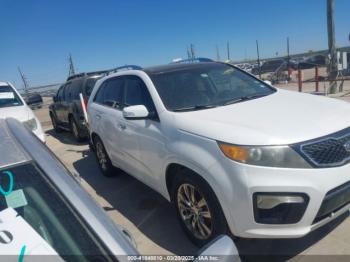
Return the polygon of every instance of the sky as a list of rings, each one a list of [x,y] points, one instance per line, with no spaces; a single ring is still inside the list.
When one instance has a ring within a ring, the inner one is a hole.
[[[24,72],[30,86],[34,86],[64,82],[68,74],[68,58],[71,53],[77,72],[83,72],[107,69],[127,64],[146,66],[170,63],[174,58],[187,58],[186,48],[193,43],[196,55],[202,57],[216,58],[216,44],[219,49],[221,59],[227,58],[226,43],[230,43],[231,60],[256,59],[255,40],[259,41],[261,57],[272,57],[286,54],[286,38],[290,37],[290,50],[292,54],[327,48],[326,0],[222,0],[218,1],[204,0],[172,0],[101,0],[97,1],[83,0],[77,1],[69,0],[34,0],[30,1],[20,0],[0,0],[0,81],[12,81],[19,89],[23,86],[18,71],[18,66]],[[350,0],[335,0],[336,46],[349,46],[350,22],[349,18]]]

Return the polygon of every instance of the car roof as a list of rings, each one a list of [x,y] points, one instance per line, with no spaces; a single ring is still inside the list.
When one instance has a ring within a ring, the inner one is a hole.
[[[188,62],[190,63],[174,63],[163,65],[149,67],[142,69],[148,74],[154,74],[165,73],[179,70],[188,69],[201,68],[209,66],[222,65],[224,64],[230,66],[232,65],[216,62],[192,62],[194,63]]]
[[[31,160],[30,158],[16,141],[14,137],[12,136],[7,124],[7,123],[4,119],[0,119],[0,155],[1,155],[0,162],[0,168],[4,168],[4,167],[17,164],[26,162]]]
[[[114,254],[123,256],[133,254],[138,254],[137,250],[132,246],[118,227],[110,219],[103,210],[80,185],[70,174],[65,167],[41,141],[31,132],[22,125],[18,120],[12,118],[8,118],[4,120],[0,120],[0,141],[7,140],[7,145],[3,143],[0,147],[0,154],[4,159],[0,159],[2,164],[9,165],[34,160],[37,165],[42,169],[47,177],[56,187],[60,191],[64,194],[67,200],[85,220],[89,223],[90,227],[109,249]],[[12,155],[6,160],[4,157],[8,154]]]
[[[7,86],[10,85],[6,82],[4,82],[0,81],[0,86]]]

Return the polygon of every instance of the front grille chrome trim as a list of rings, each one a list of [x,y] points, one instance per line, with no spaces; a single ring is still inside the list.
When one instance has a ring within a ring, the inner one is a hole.
[[[348,156],[339,161],[331,163],[320,163],[311,157],[309,153],[304,150],[305,147],[312,145],[320,144],[320,143],[329,141],[334,140],[338,142],[343,139],[348,138],[346,142],[350,142],[350,127],[347,128],[332,134],[319,138],[303,142],[293,145],[292,144],[292,148],[295,150],[310,163],[313,167],[318,168],[326,168],[337,167],[342,166],[350,162],[350,151]]]

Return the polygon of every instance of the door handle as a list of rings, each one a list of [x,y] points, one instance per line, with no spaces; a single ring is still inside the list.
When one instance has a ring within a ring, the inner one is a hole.
[[[97,114],[96,116],[95,114],[95,118],[98,120],[102,119],[101,118],[101,115]]]
[[[126,129],[126,125],[124,124],[118,124],[119,129],[121,130],[125,130]]]

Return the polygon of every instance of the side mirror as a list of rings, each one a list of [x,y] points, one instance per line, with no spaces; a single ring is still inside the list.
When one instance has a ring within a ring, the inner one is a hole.
[[[137,105],[133,106],[125,107],[123,110],[123,115],[125,119],[134,120],[138,120],[148,118],[149,114],[149,113],[147,109],[144,105]]]
[[[272,84],[272,82],[268,80],[264,80],[265,83],[271,86]]]
[[[194,261],[195,262],[203,261],[203,258],[213,257],[213,260],[224,262],[239,262],[241,261],[236,247],[234,243],[231,238],[225,235],[222,235],[213,240],[208,244],[202,248]]]
[[[52,95],[52,98],[53,102],[57,102],[57,99],[55,94],[53,97]]]

